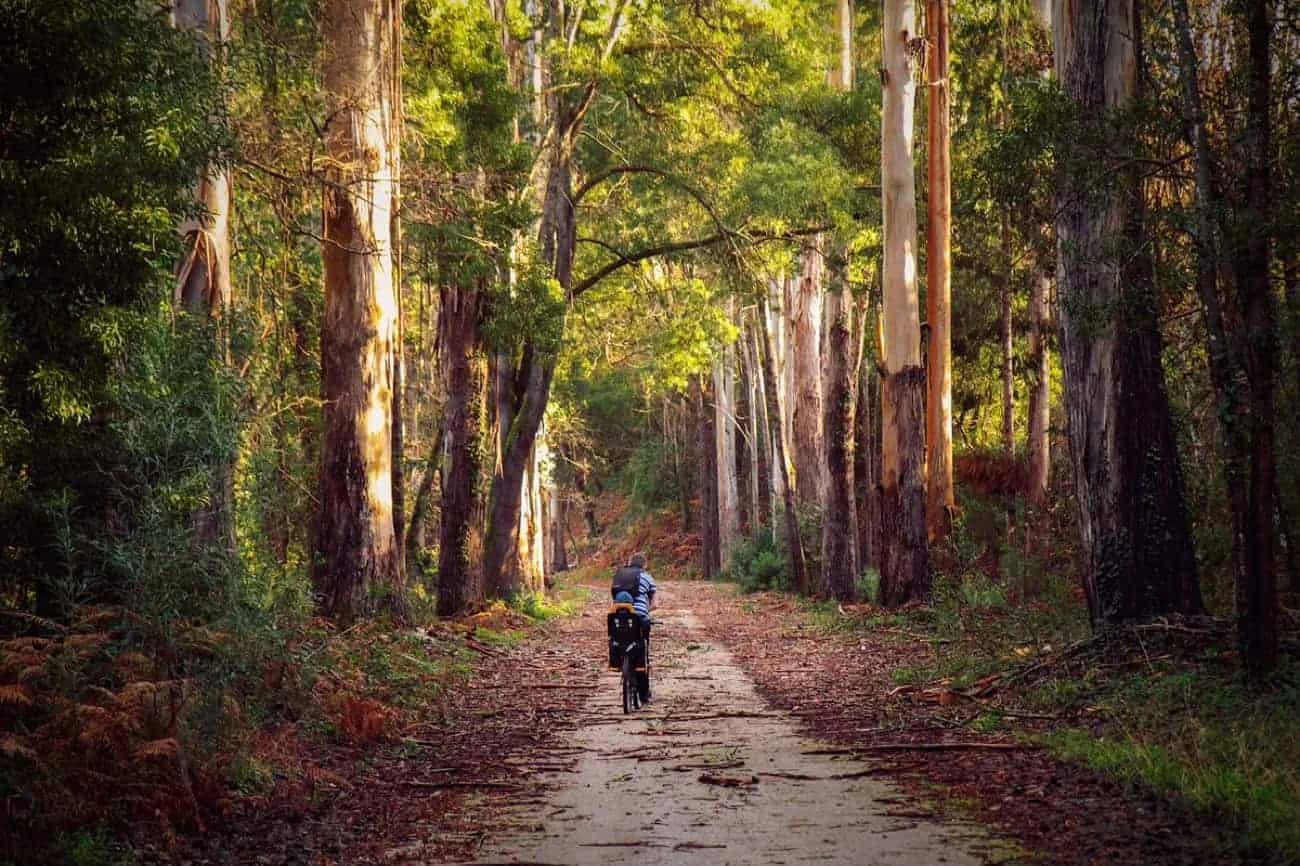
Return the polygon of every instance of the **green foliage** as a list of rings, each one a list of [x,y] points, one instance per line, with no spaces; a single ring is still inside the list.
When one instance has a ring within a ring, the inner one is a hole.
[[[682,456],[674,451],[671,444],[655,438],[645,438],[626,460],[617,478],[617,486],[626,493],[630,501],[639,508],[645,511],[655,510],[675,504],[683,494],[680,461]]]
[[[56,847],[62,857],[60,866],[129,866],[135,862],[135,858],[130,852],[114,841],[109,833],[102,827],[88,830],[80,830],[60,835],[56,842]]]
[[[786,569],[786,558],[778,551],[775,537],[770,527],[760,527],[748,538],[737,543],[733,549],[730,560],[722,576],[725,579],[737,582],[745,593],[768,590],[784,592],[790,590],[790,579]]]
[[[9,529],[0,560],[0,581],[12,591],[34,594],[47,611],[53,600],[52,576],[74,574],[87,585],[110,578],[96,558],[68,559],[67,540],[102,539],[113,527],[103,507],[122,491],[130,452],[139,453],[140,443],[122,440],[118,382],[131,336],[161,327],[159,303],[170,296],[170,274],[179,250],[176,228],[182,215],[193,209],[191,189],[200,167],[224,148],[219,92],[191,37],[172,30],[163,12],[112,0],[0,1],[0,86],[6,94],[5,135],[0,140],[0,403],[0,521]]]
[[[877,604],[879,600],[880,588],[880,572],[874,568],[866,568],[858,577],[855,584],[855,593],[856,597],[871,604]]]

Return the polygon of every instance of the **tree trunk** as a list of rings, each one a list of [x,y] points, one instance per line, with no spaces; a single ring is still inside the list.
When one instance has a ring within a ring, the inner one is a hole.
[[[1004,208],[1001,213],[1000,224],[1001,241],[1000,342],[1002,354],[1001,365],[1002,402],[1001,436],[1004,453],[1011,458],[1015,455],[1014,405],[1014,332],[1012,278],[1012,257],[1010,219],[1009,211]]]
[[[1201,607],[1182,498],[1181,477],[1160,363],[1160,341],[1142,223],[1140,177],[1129,168],[1116,183],[1097,183],[1091,172],[1063,172],[1059,185],[1057,232],[1066,397],[1082,537],[1088,558],[1084,581],[1094,627],[1166,612],[1198,612]],[[1136,92],[1137,22],[1132,0],[1084,0],[1056,6],[1056,66],[1064,93],[1088,122],[1100,127],[1110,111],[1130,104]],[[1114,250],[1117,237],[1127,240],[1123,266]]]
[[[719,552],[721,562],[729,563],[732,550],[740,537],[739,502],[739,487],[737,475],[735,374],[734,363],[735,354],[733,346],[724,347],[713,369],[717,480]]]
[[[765,400],[769,422],[769,435],[782,495],[788,566],[792,583],[797,592],[806,593],[809,587],[809,578],[803,550],[794,491],[789,474],[789,463],[781,426],[772,335],[763,327],[760,344],[764,374]]]
[[[844,601],[852,601],[856,590],[856,579],[853,484],[854,354],[851,335],[853,302],[847,281],[847,251],[837,246],[828,258],[830,279],[826,296],[826,330],[824,416],[826,464],[825,496],[823,513],[822,568],[823,591],[831,597]]]
[[[700,473],[699,520],[701,540],[701,564],[704,579],[712,579],[721,572],[721,562],[718,517],[716,425],[709,385],[702,375],[695,383],[697,413],[697,440]]]
[[[825,316],[823,323],[823,385],[824,476],[822,480],[823,529],[822,546],[822,589],[828,595],[843,601],[851,601],[855,595],[857,571],[853,474],[853,427],[857,361],[858,352],[853,342],[853,299],[849,284],[848,249],[836,232],[827,235]],[[837,0],[835,7],[835,25],[839,46],[836,65],[830,76],[830,85],[844,92],[852,91],[854,81],[852,25],[853,17],[851,0]]]
[[[392,347],[391,423],[393,526],[395,545],[398,555],[396,570],[386,600],[393,621],[400,626],[409,625],[411,616],[406,589],[405,551],[406,547],[406,485],[404,412],[405,382],[405,321],[402,286],[403,277],[401,209],[400,158],[403,117],[399,84],[394,106],[394,151],[391,158],[392,188],[392,206],[390,210],[390,242],[393,289],[396,317]],[[395,40],[392,76],[399,82],[402,73],[400,23]],[[400,20],[400,4],[396,13]]]
[[[880,568],[879,470],[880,458],[878,419],[873,412],[873,398],[877,391],[877,379],[875,373],[877,360],[874,350],[865,352],[858,373],[857,396],[854,415],[854,472],[857,544],[856,561],[859,570]],[[859,326],[862,331],[861,340],[866,344],[866,334],[870,325],[867,304],[859,307]]]
[[[582,503],[583,517],[587,527],[589,538],[594,538],[600,535],[602,530],[598,521],[595,509],[595,500],[589,491],[588,476],[589,471],[585,465],[575,465],[574,482]]]
[[[760,308],[756,317],[749,319],[744,330],[746,364],[749,372],[748,380],[752,420],[754,467],[754,529],[773,524],[773,490],[772,473],[774,466],[770,436],[771,427],[765,395],[764,382],[765,378],[761,360],[762,349],[756,345],[762,334],[762,328],[757,319],[763,315]]]
[[[559,574],[570,569],[566,545],[565,530],[567,523],[567,503],[557,485],[552,484],[547,487],[546,505],[548,530],[550,534],[550,551],[548,575]]]
[[[500,464],[492,482],[483,578],[490,594],[498,598],[513,595],[525,583],[537,583],[539,579],[527,574],[533,564],[521,556],[519,533],[525,477],[533,459],[533,447],[545,413],[555,366],[555,355],[549,347],[540,346],[530,336],[525,342],[518,371],[508,381],[500,422],[504,439]],[[566,296],[572,285],[573,256],[576,244],[576,228],[571,183],[572,144],[567,133],[560,133],[559,140],[551,143],[539,236],[539,258],[550,270]]]
[[[179,229],[183,238],[184,252],[177,266],[173,305],[193,315],[207,317],[219,323],[227,316],[232,298],[230,226],[231,198],[231,177],[225,168],[213,163],[202,172],[196,183],[194,197],[201,213],[182,222]],[[212,500],[194,515],[198,536],[205,544],[219,547],[233,554],[236,546],[234,512],[234,455],[213,467]],[[219,48],[228,39],[229,21],[227,0],[172,0],[171,23],[176,29],[192,32],[208,62],[220,67]],[[216,353],[223,357],[227,355],[222,336],[218,338]]]
[[[326,131],[328,163],[324,193],[324,244],[325,314],[321,333],[324,430],[317,525],[313,561],[313,579],[323,612],[345,622],[364,612],[372,586],[396,586],[400,578],[401,556],[394,529],[392,486],[392,406],[394,335],[398,319],[392,264],[391,222],[398,141],[395,126],[400,89],[393,63],[400,34],[400,14],[393,0],[326,0],[321,11],[322,38],[325,46],[324,83],[329,121]]]
[[[473,523],[480,472],[481,409],[479,401],[483,392],[484,362],[476,356],[480,342],[481,293],[447,286],[441,289],[440,338],[444,387],[447,395],[444,410],[443,478],[441,495],[437,611],[440,616],[452,616],[469,610],[482,599],[482,591],[470,557],[470,534]]]
[[[927,526],[932,538],[943,538],[950,530],[955,503],[952,456],[951,287],[951,197],[949,43],[949,0],[927,0],[926,17],[929,46],[927,54],[928,156],[927,301],[928,339],[926,452],[927,456]]]
[[[1027,449],[1029,462],[1029,501],[1036,506],[1046,502],[1050,478],[1050,357],[1048,349],[1051,326],[1049,297],[1050,279],[1045,270],[1040,270],[1032,277],[1030,313],[1031,317],[1030,350],[1032,367],[1029,403],[1029,417]]]
[[[1244,6],[1249,62],[1249,90],[1245,137],[1245,206],[1239,227],[1246,235],[1234,252],[1233,261],[1246,331],[1245,357],[1250,399],[1248,503],[1243,525],[1245,560],[1244,581],[1238,588],[1238,618],[1247,671],[1257,677],[1275,667],[1278,647],[1275,510],[1274,383],[1276,368],[1276,333],[1273,293],[1270,280],[1272,128],[1271,51],[1274,12],[1270,0],[1249,0]]]
[[[824,236],[819,234],[802,253],[802,273],[795,283],[788,312],[793,389],[791,408],[792,443],[796,499],[799,506],[812,506],[820,510],[823,501],[822,480],[824,462],[822,448],[821,367],[820,353],[823,285],[825,273]]]
[[[885,0],[883,51],[882,172],[884,208],[884,269],[883,288],[884,352],[883,365],[882,510],[885,548],[882,564],[882,600],[891,606],[929,595],[930,573],[925,514],[924,409],[925,374],[920,360],[920,333],[915,254],[917,236],[913,157],[913,120],[915,93],[912,59],[916,29],[914,0]]]

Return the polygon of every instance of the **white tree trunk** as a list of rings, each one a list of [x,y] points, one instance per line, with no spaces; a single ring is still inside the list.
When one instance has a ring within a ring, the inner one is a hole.
[[[916,258],[917,230],[913,152],[914,144],[915,64],[922,51],[916,35],[915,0],[885,0],[883,31],[882,181],[884,206],[883,361],[882,487],[885,553],[882,565],[882,600],[887,604],[897,604],[929,594],[929,566],[925,514],[924,447],[924,377],[920,357],[920,332]]]
[[[229,221],[230,217],[231,179],[226,169],[214,165],[206,168],[196,183],[195,198],[203,213],[183,221],[179,229],[185,244],[185,254],[178,267],[174,293],[174,304],[193,312],[219,316],[227,310],[231,297]],[[199,42],[210,63],[216,63],[218,49],[227,40],[229,24],[227,0],[172,0],[171,23],[176,29],[191,31]]]

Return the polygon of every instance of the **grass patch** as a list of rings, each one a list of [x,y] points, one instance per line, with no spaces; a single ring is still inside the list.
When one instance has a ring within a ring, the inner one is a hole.
[[[495,646],[508,647],[520,645],[527,637],[527,631],[523,629],[496,629],[479,626],[475,631],[476,638],[486,644]]]
[[[1230,661],[1192,669],[1151,671],[1114,682],[1096,701],[1112,721],[1099,733],[1071,728],[1048,736],[1047,742],[1059,755],[1122,779],[1140,782],[1177,795],[1198,809],[1220,816],[1236,827],[1238,842],[1247,850],[1273,850],[1300,861],[1300,668],[1288,660],[1265,687],[1247,685]]]

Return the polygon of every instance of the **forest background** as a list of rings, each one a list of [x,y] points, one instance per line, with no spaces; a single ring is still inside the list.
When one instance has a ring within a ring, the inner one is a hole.
[[[335,727],[358,699],[398,703],[400,675],[455,686],[459,662],[375,661],[379,639],[504,602],[539,616],[552,611],[545,591],[600,526],[596,502],[608,492],[674,518],[695,561],[683,574],[884,607],[966,604],[1025,614],[1054,641],[1158,617],[1182,616],[1231,662],[1211,689],[1241,699],[1229,722],[1295,720],[1294,628],[1300,500],[1300,306],[1296,288],[1300,16],[1290,5],[1259,2],[1072,4],[1072,16],[1026,0],[912,3],[781,2],[181,0],[159,7],[99,0],[0,0],[0,632],[0,790],[17,822],[63,844],[130,823],[191,829],[227,792],[266,784],[256,737],[287,719]],[[1132,33],[1120,49],[1098,34]]]

